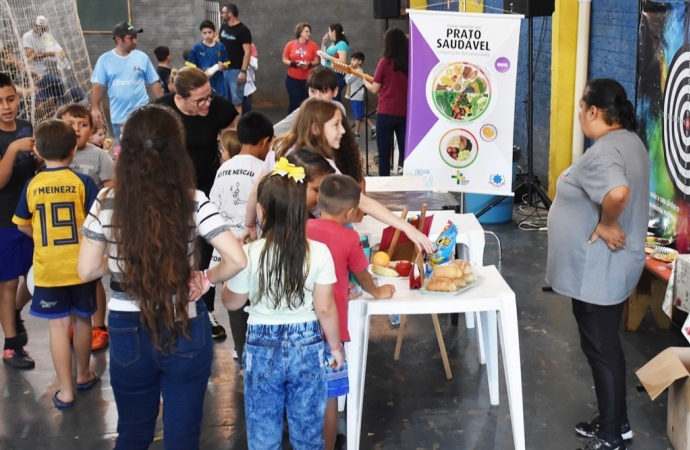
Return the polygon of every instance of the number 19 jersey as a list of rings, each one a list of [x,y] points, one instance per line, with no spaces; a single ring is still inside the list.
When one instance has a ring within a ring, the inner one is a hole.
[[[89,176],[77,173],[66,167],[43,170],[27,182],[22,193],[13,218],[13,223],[22,226],[31,225],[33,229],[34,253],[33,260],[35,285],[42,287],[70,286],[85,283],[78,277],[77,266],[80,238],[79,231],[85,220],[87,214],[98,193],[96,185]]]

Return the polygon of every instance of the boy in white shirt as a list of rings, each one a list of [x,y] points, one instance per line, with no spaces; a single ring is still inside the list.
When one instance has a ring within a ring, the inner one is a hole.
[[[221,165],[217,172],[213,186],[210,192],[209,198],[219,209],[222,216],[232,228],[233,234],[240,238],[244,230],[246,206],[247,199],[257,181],[262,169],[263,163],[270,148],[274,133],[273,126],[270,120],[263,113],[252,112],[240,117],[237,128],[237,137],[241,145],[241,149],[239,153]]]
[[[272,122],[264,114],[257,112],[250,112],[240,117],[237,126],[237,137],[242,146],[239,153],[221,165],[217,173],[209,198],[216,206],[236,237],[240,238],[244,231],[246,207],[247,200],[259,178],[265,158],[269,151],[274,134]],[[236,358],[242,361],[242,353],[246,337],[248,315],[243,308],[236,311],[228,311],[232,336],[235,344]],[[211,267],[219,263],[218,253],[214,252]]]

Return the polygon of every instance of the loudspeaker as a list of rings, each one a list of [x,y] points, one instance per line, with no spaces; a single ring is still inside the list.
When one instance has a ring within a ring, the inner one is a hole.
[[[374,19],[385,19],[398,18],[400,15],[400,0],[374,0]]]
[[[532,17],[551,16],[555,9],[555,0],[504,0],[503,5],[503,9],[507,12],[511,12],[521,14],[528,18]]]

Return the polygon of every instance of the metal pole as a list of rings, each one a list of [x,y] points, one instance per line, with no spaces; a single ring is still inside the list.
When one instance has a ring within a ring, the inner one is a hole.
[[[368,115],[368,89],[364,88],[364,106],[365,110],[364,123],[365,148],[365,166],[366,176],[369,176],[369,136],[368,129],[369,131],[368,124],[369,120]]]

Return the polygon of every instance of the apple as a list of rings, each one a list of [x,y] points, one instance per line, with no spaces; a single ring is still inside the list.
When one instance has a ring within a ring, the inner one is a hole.
[[[409,261],[400,261],[396,263],[395,269],[400,275],[401,276],[405,277],[409,276],[412,270],[412,263]]]

